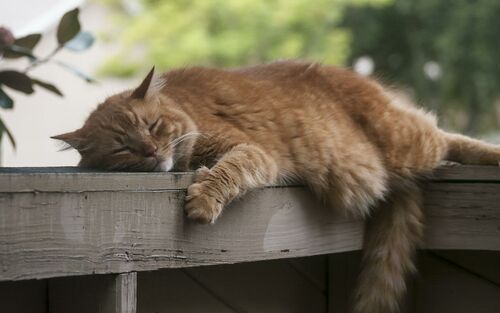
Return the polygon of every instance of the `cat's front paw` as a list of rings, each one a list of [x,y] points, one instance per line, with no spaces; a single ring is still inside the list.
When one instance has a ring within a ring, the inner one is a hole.
[[[201,182],[205,180],[209,177],[211,172],[210,169],[205,166],[200,166],[196,171],[195,178],[195,182]]]
[[[222,210],[222,204],[214,197],[208,194],[205,189],[203,183],[194,183],[188,187],[186,199],[185,209],[188,218],[197,221],[201,223],[214,223],[217,218]]]

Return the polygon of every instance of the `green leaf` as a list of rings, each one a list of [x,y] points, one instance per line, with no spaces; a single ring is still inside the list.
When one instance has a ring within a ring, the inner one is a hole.
[[[0,143],[4,132],[6,133],[13,147],[16,149],[16,143],[14,138],[12,134],[5,124],[1,118],[0,119]]]
[[[72,73],[77,76],[85,80],[86,82],[91,83],[95,83],[96,81],[91,77],[70,65],[63,62],[57,60],[53,60],[54,63],[64,68]]]
[[[32,83],[41,87],[59,96],[63,97],[63,93],[55,86],[52,84],[32,78]]]
[[[80,9],[76,8],[64,14],[59,23],[57,31],[57,40],[60,45],[63,45],[68,42],[76,36],[80,31],[80,24],[78,18],[79,10]]]
[[[34,92],[32,82],[30,78],[25,74],[17,71],[11,70],[7,70],[5,71],[0,71],[0,83],[13,89],[17,90],[26,94],[30,94]]]
[[[4,108],[5,109],[12,109],[13,107],[14,102],[0,87],[0,107]]]
[[[76,52],[80,52],[85,50],[92,46],[94,42],[94,37],[91,33],[87,32],[79,32],[75,37],[64,45],[64,47],[68,49]]]
[[[15,40],[14,45],[15,45],[31,50],[37,45],[40,40],[42,36],[41,34],[32,34],[19,38]]]
[[[26,48],[20,46],[14,45],[9,45],[11,46],[7,46],[3,47],[3,53],[4,51],[3,57],[12,59],[14,58],[18,58],[24,56],[29,58],[33,61],[37,59],[37,57],[32,54],[32,51]]]
[[[27,56],[31,58],[35,58],[30,51],[37,45],[41,38],[41,34],[31,34],[26,36],[25,36],[15,40],[14,44],[4,48],[5,51],[3,56],[6,58],[18,58],[23,56]]]

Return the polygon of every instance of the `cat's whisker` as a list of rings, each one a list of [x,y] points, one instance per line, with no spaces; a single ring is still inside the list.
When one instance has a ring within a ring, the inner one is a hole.
[[[202,134],[196,131],[192,131],[178,137],[167,144],[166,148],[173,148],[185,140],[189,139],[191,137],[198,136]]]

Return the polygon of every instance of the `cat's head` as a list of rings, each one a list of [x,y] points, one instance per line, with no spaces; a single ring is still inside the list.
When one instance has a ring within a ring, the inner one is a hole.
[[[51,137],[65,142],[68,148],[74,148],[81,154],[80,166],[90,168],[110,170],[143,171],[169,171],[178,163],[186,163],[186,159],[190,156],[196,133],[196,127],[191,119],[183,112],[177,109],[171,101],[160,94],[163,85],[161,80],[153,80],[153,68],[140,85],[133,91],[126,91],[109,97],[94,110],[81,128],[71,132]]]

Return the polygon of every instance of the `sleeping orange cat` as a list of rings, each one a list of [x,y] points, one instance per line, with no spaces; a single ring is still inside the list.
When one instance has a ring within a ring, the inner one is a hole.
[[[414,270],[413,255],[423,236],[423,218],[419,180],[445,160],[469,164],[499,164],[500,148],[460,135],[447,133],[439,129],[434,116],[409,104],[376,82],[345,69],[298,61],[283,61],[265,65],[226,70],[198,67],[173,70],[153,79],[153,69],[138,87],[109,97],[90,115],[81,129],[54,137],[64,141],[81,153],[80,166],[100,169],[134,171],[161,171],[197,169],[197,180],[188,188],[185,207],[188,218],[204,223],[214,223],[226,204],[247,191],[283,180],[291,179],[304,183],[320,198],[350,216],[370,219],[365,236],[364,266],[360,275],[353,308],[356,313],[398,312],[398,303],[405,290],[405,276]]]

